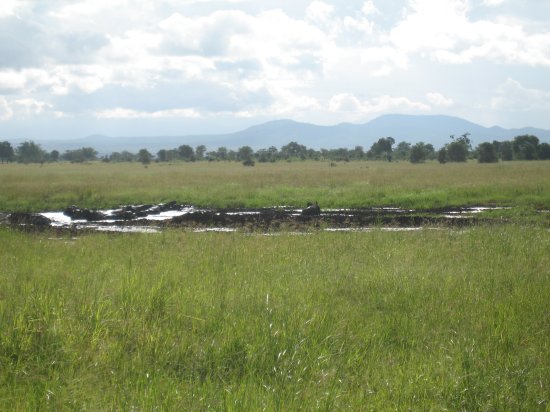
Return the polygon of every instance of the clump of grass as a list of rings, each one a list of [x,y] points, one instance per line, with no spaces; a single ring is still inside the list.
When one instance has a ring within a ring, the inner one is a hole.
[[[0,284],[0,409],[173,409],[294,410],[298,409],[407,410],[532,410],[548,408],[550,379],[549,356],[550,235],[542,228],[505,226],[452,230],[426,230],[418,232],[396,232],[280,234],[276,237],[244,233],[190,233],[169,230],[155,235],[87,234],[76,238],[52,238],[52,234],[25,234],[0,228]]]

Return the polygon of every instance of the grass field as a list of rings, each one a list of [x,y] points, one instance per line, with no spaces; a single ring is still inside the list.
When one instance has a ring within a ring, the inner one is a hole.
[[[324,207],[398,206],[418,209],[462,205],[515,206],[512,210],[489,212],[512,217],[514,222],[458,229],[430,228],[412,232],[394,232],[377,229],[368,232],[332,233],[312,230],[300,235],[282,232],[269,236],[258,233],[197,233],[174,229],[155,234],[134,234],[66,233],[22,231],[0,225],[0,410],[282,410],[511,410],[550,410],[550,253],[549,213],[537,213],[536,209],[550,209],[550,161],[489,164],[423,164],[371,162],[338,163],[308,162],[261,164],[248,168],[236,163],[120,164],[92,164],[0,165],[0,212],[59,210],[71,204],[95,208],[175,200],[201,206],[301,206],[314,199]]]
[[[281,234],[277,236],[169,231],[152,235],[88,234],[76,238],[55,238],[49,233],[24,233],[0,227],[0,410],[373,410],[549,410],[550,401],[550,234],[546,228],[509,225],[458,230],[425,230],[418,232],[315,233],[304,235]]]
[[[154,203],[174,200],[199,206],[233,207],[238,206],[254,207],[288,205],[300,207],[315,199],[323,207],[398,206],[418,209],[462,205],[479,205],[492,204],[516,206],[527,208],[550,208],[550,161],[535,161],[530,162],[503,162],[495,164],[446,164],[430,163],[414,165],[409,163],[365,162],[338,163],[335,168],[326,162],[283,162],[272,164],[258,164],[254,167],[245,167],[238,163],[196,163],[152,164],[146,168],[140,164],[67,164],[24,165],[18,164],[0,165],[0,211],[33,211],[58,210],[72,204],[84,207],[112,207],[124,204]]]

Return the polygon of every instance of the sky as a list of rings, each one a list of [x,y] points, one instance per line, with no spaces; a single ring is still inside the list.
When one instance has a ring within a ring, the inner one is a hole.
[[[422,114],[443,114],[461,117],[488,127],[495,125],[510,128],[529,126],[550,129],[550,1],[544,0],[294,0],[0,0],[0,140],[21,139],[70,139],[96,134],[120,136],[177,135],[232,132],[270,120],[287,119],[325,125],[344,122],[363,123],[387,113]]]

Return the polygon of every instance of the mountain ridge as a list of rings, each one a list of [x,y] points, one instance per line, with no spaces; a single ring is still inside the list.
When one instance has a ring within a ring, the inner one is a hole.
[[[194,147],[203,144],[211,151],[221,146],[233,149],[244,146],[250,146],[255,150],[272,146],[280,147],[292,141],[316,149],[324,148],[329,149],[341,147],[352,148],[359,145],[367,149],[380,138],[390,136],[398,142],[405,141],[413,144],[420,141],[433,144],[437,149],[450,141],[450,135],[460,136],[465,133],[469,133],[474,146],[485,141],[500,140],[510,140],[519,135],[526,134],[536,135],[540,140],[550,142],[550,130],[529,127],[506,129],[499,126],[485,127],[458,117],[442,115],[420,115],[386,114],[362,124],[346,123],[324,126],[287,119],[280,119],[254,125],[237,132],[222,134],[197,134],[178,136],[139,136],[113,137],[96,134],[79,139],[63,140],[50,140],[36,141],[46,150],[72,150],[82,147],[92,147],[102,154],[125,150],[136,152],[143,147],[154,153],[161,149],[171,149],[186,144]]]

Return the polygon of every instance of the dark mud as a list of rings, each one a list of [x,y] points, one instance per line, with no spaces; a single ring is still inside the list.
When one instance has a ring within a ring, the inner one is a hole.
[[[215,208],[201,208],[172,202],[154,205],[129,205],[110,210],[95,210],[71,206],[60,212],[28,213],[0,213],[0,223],[30,230],[43,230],[51,228],[61,231],[81,231],[90,230],[124,232],[154,232],[167,227],[226,231],[231,230],[271,231],[319,229],[335,230],[356,229],[377,227],[400,228],[418,228],[432,226],[460,227],[490,223],[494,221],[479,216],[480,212],[497,208],[477,207],[447,208],[424,210],[413,210],[394,208],[321,209],[317,204],[309,204],[302,209],[290,207],[248,208],[219,209]]]

